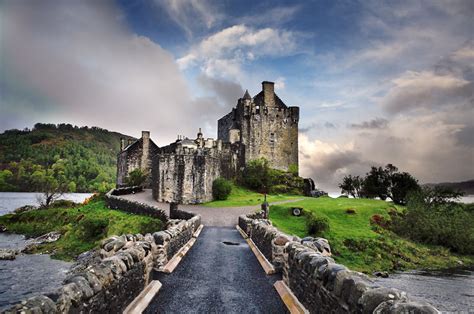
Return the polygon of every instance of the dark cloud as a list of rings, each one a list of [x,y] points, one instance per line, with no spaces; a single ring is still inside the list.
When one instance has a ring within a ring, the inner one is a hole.
[[[226,79],[218,78],[213,78],[203,74],[198,77],[198,83],[206,89],[213,93],[217,97],[224,107],[229,109],[233,107],[237,104],[237,100],[243,97],[244,93],[242,86],[238,83]]]
[[[376,118],[374,119],[369,121],[365,121],[361,123],[357,124],[351,124],[350,127],[354,129],[383,129],[387,128],[388,124],[389,121],[383,118]]]
[[[331,129],[337,129],[337,125],[333,123],[327,121],[323,123],[312,123],[309,125],[302,127],[299,128],[299,132],[302,133],[307,133],[312,130]]]

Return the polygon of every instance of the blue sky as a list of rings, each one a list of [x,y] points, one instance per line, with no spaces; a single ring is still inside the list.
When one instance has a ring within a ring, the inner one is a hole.
[[[342,176],[349,173],[362,174],[372,165],[395,164],[402,170],[411,172],[423,182],[434,182],[472,179],[474,175],[474,111],[473,107],[474,45],[472,36],[474,9],[474,1],[212,1],[208,0],[102,1],[6,1],[0,3],[2,26],[0,69],[1,105],[0,129],[31,127],[36,122],[67,122],[80,125],[95,125],[136,136],[143,129],[151,130],[154,141],[161,145],[172,141],[178,133],[192,137],[198,127],[202,127],[208,137],[216,137],[216,119],[227,112],[247,88],[252,95],[259,93],[262,80],[276,81],[276,92],[288,105],[301,106],[300,134],[300,168],[303,175],[312,176],[321,187],[333,190]]]

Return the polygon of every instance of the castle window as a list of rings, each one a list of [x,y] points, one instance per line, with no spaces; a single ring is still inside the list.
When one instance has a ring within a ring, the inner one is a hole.
[[[256,110],[256,114],[260,114],[260,106],[256,106],[255,108]]]
[[[270,133],[270,144],[274,144],[275,142],[275,134],[274,133]]]

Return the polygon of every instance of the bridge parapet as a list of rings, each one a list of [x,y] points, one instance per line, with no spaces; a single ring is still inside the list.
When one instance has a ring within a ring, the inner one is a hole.
[[[336,263],[331,257],[331,249],[326,239],[306,237],[302,239],[285,234],[273,226],[269,220],[263,219],[257,214],[239,216],[239,227],[249,236],[260,251],[275,268],[276,272],[281,272],[285,284],[304,307],[311,313],[441,313],[427,302],[415,301],[409,298],[405,292],[396,289],[377,286],[367,275],[351,270],[344,266]]]
[[[130,234],[110,237],[101,242],[100,248],[81,254],[76,263],[71,269],[68,276],[56,294],[47,296],[42,295],[33,297],[16,305],[5,311],[5,313],[115,313],[122,312],[142,291],[149,283],[153,269],[158,269],[167,263],[192,237],[201,224],[201,216],[187,213],[188,220],[167,219],[166,229],[152,234]],[[126,210],[131,209],[134,201],[118,202],[112,197],[112,202],[116,209],[121,209],[120,205],[126,204]],[[134,204],[142,209],[139,203]],[[156,210],[151,208],[146,210]],[[159,210],[158,215],[162,214]]]

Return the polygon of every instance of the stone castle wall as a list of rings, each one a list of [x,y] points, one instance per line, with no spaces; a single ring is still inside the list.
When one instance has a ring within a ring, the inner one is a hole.
[[[152,176],[152,182],[153,196],[157,201],[164,202],[174,202],[182,204],[192,204],[206,202],[212,200],[212,184],[215,179],[220,176],[220,158],[203,152],[202,154],[190,149],[189,151],[178,154],[174,153],[170,154],[160,154],[154,157]]]
[[[276,270],[282,273],[283,281],[297,298],[310,313],[416,313],[420,314],[429,313],[440,313],[434,307],[425,302],[415,301],[409,298],[405,292],[396,289],[377,286],[369,277],[361,273],[349,270],[345,266],[338,264],[329,256],[331,251],[326,239],[318,238],[304,238],[292,237],[281,232],[271,225],[271,221],[260,219],[255,215],[241,215],[239,219],[239,226],[247,234]]]

